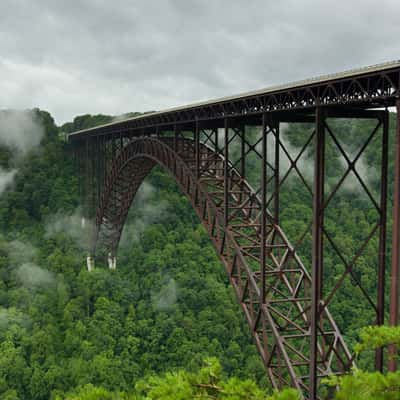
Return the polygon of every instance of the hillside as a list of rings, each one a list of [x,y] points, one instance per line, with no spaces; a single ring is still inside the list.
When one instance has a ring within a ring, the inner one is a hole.
[[[132,207],[119,250],[117,271],[111,271],[101,264],[90,274],[85,268],[85,231],[81,229],[81,217],[78,195],[78,180],[72,163],[71,150],[65,139],[65,133],[111,121],[111,116],[83,116],[58,128],[48,113],[36,109],[24,124],[24,130],[40,128],[39,141],[26,144],[20,140],[0,142],[0,348],[0,398],[5,399],[64,399],[67,393],[78,392],[66,398],[121,398],[115,392],[124,392],[133,398],[167,398],[149,394],[152,387],[178,386],[186,388],[177,399],[195,395],[194,390],[203,390],[198,396],[218,395],[219,388],[228,398],[263,398],[269,387],[262,365],[224,271],[206,234],[187,200],[170,177],[157,167],[147,179]],[[354,180],[350,180],[336,198],[327,215],[327,227],[346,254],[351,255],[373,227],[376,216]],[[332,303],[331,310],[340,326],[344,328],[350,347],[354,344],[360,327],[372,322],[373,317],[353,280],[349,279],[343,289],[339,300]],[[282,196],[282,222],[289,238],[294,242],[304,229],[310,215],[309,199],[297,180],[293,180]],[[376,293],[374,246],[375,241],[358,263],[356,273],[372,297]],[[379,191],[377,173],[369,165],[379,165],[379,142],[372,142],[361,169],[374,194]],[[369,122],[337,121],[335,126],[350,143],[352,153]],[[293,126],[286,129],[286,139],[291,148],[298,149],[308,134],[306,127]],[[333,147],[328,147],[328,156],[333,166],[326,174],[331,182],[337,180],[343,167]],[[333,283],[341,268],[333,252],[325,261],[328,286]],[[228,397],[231,386],[248,393],[251,397]],[[309,237],[300,251],[305,261],[309,261]],[[372,353],[360,361],[362,366],[370,366]],[[255,181],[258,171],[254,168],[249,179]],[[166,371],[182,371],[165,376]],[[4,122],[2,130],[10,128]],[[307,168],[307,156],[302,167]],[[203,383],[214,387],[202,388]]]

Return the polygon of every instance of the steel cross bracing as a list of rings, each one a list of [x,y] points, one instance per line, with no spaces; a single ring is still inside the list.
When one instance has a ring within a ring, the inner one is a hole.
[[[335,110],[316,110],[316,125],[311,125],[310,134],[297,155],[291,155],[280,137],[278,122],[265,113],[260,120],[261,133],[251,143],[246,135],[244,124],[231,124],[226,118],[222,128],[202,128],[200,123],[196,123],[191,131],[182,131],[177,125],[173,132],[157,132],[140,136],[126,135],[121,132],[108,140],[101,136],[81,142],[76,147],[78,166],[86,178],[87,215],[97,210],[92,252],[99,255],[103,252],[116,254],[119,241],[126,218],[136,192],[142,182],[156,164],[160,164],[174,176],[182,189],[189,197],[199,217],[206,227],[230,277],[273,385],[278,388],[290,385],[301,390],[306,398],[317,398],[320,378],[332,374],[343,374],[353,363],[353,357],[347,349],[339,330],[327,308],[347,276],[351,276],[367,299],[376,316],[376,323],[382,323],[384,314],[383,289],[379,291],[377,300],[372,299],[352,271],[354,266],[375,233],[380,231],[379,288],[383,286],[385,230],[388,112],[373,111],[356,113],[359,118],[374,118],[378,122],[353,159],[349,158],[329,125],[327,116],[336,117],[341,115]],[[351,261],[347,261],[323,224],[323,213],[350,172],[354,172],[379,212],[379,220]],[[287,239],[280,225],[279,194],[292,173],[297,175],[314,203],[314,215],[305,231],[293,246]],[[376,135],[382,135],[382,195],[378,205],[356,169],[356,163]],[[324,143],[329,136],[349,166],[329,194],[323,195],[323,165]],[[323,291],[321,242],[324,237],[329,242],[345,266],[341,276],[329,290]],[[315,159],[318,187],[310,188],[298,164],[308,147],[314,147],[320,156]],[[246,160],[251,156],[255,157],[263,164],[259,189],[252,189],[246,179]],[[313,268],[309,271],[302,263],[297,253],[311,228],[315,238],[313,244]],[[279,173],[279,154],[285,154],[290,164],[286,172]],[[234,150],[238,154],[235,160],[228,162],[235,140],[241,144]],[[377,354],[377,367],[382,368],[382,355],[380,349]],[[267,146],[273,149],[274,157],[268,158]],[[303,117],[300,122],[309,122],[310,118]],[[310,272],[317,277],[313,281]]]
[[[224,172],[225,168],[224,158],[205,145],[200,145],[200,177],[196,179],[195,141],[179,138],[174,145],[173,138],[139,138],[134,140],[123,150],[115,161],[110,176],[116,179],[110,179],[106,185],[96,223],[103,246],[115,251],[129,206],[141,182],[156,163],[163,165],[177,180],[182,189],[189,197],[199,217],[206,227],[215,246],[225,266],[244,312],[269,375],[275,387],[293,386],[307,394],[310,363],[309,349],[310,329],[311,278],[278,225],[274,224],[272,216],[267,214],[267,222],[263,228],[261,200],[241,177],[239,173],[229,165],[228,182],[228,213],[224,204],[225,190]],[[318,334],[318,377],[334,373],[343,373],[351,364],[351,357],[329,312],[326,308],[321,316],[323,327]],[[228,229],[224,220],[228,214]]]
[[[333,374],[342,374],[354,364],[354,355],[347,349],[340,330],[328,309],[341,298],[343,288],[349,281],[360,295],[371,319],[366,324],[385,323],[385,289],[387,234],[389,119],[387,107],[395,104],[400,111],[398,96],[400,65],[288,88],[158,113],[83,131],[70,135],[75,152],[85,216],[96,221],[90,252],[98,257],[115,255],[129,209],[140,185],[156,164],[163,166],[176,180],[189,199],[208,232],[227,271],[242,307],[271,382],[276,387],[292,386],[299,389],[307,399],[330,398],[329,390],[321,384],[321,378]],[[350,252],[339,242],[325,222],[331,211],[337,212],[333,206],[350,176],[370,205],[374,218],[367,236],[354,241]],[[394,186],[392,270],[390,306],[390,324],[398,324],[400,208],[400,123],[398,119],[396,133]],[[309,208],[308,219],[289,241],[284,232],[287,221],[284,216],[291,203],[282,198],[295,179],[302,188],[302,199]],[[335,125],[336,118],[374,121],[357,140],[359,148],[349,151]],[[382,156],[373,167],[379,171],[379,188],[372,188],[362,169],[363,160],[370,146],[379,146]],[[310,130],[309,134],[294,154],[282,132],[286,123],[300,124]],[[376,264],[376,293],[371,293],[359,275],[358,264],[372,255]],[[332,151],[342,159],[341,169],[335,172],[336,181],[332,181]],[[375,363],[376,369],[383,370],[384,349],[377,349]],[[307,157],[313,161],[313,176],[311,180],[304,168],[304,161]],[[324,269],[326,256],[334,261],[335,274]],[[391,359],[389,369],[396,370],[396,363]],[[389,351],[393,355],[396,350],[392,345]],[[380,110],[368,109],[379,106]]]

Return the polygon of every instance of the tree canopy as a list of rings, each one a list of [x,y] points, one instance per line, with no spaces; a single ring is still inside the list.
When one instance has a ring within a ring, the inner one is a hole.
[[[65,140],[65,133],[113,121],[112,115],[80,116],[58,128],[49,113],[35,109],[36,116],[44,130],[40,145],[18,157],[4,144],[0,150],[0,171],[15,171],[12,179],[0,196],[0,398],[9,400],[170,399],[295,399],[299,396],[291,390],[273,394],[244,319],[214,248],[186,198],[171,177],[156,167],[141,188],[130,211],[119,249],[117,271],[112,271],[100,263],[90,274],[86,268],[85,232],[82,228],[77,174],[74,168],[70,145]],[[353,277],[346,280],[339,295],[329,307],[345,334],[347,342],[360,353],[358,360],[359,369],[344,378],[331,378],[330,384],[342,386],[342,398],[358,399],[354,393],[364,388],[375,390],[373,399],[397,399],[399,380],[398,374],[380,375],[369,371],[373,361],[372,348],[398,339],[398,331],[368,329],[359,334],[359,327],[373,323],[373,316]],[[376,216],[353,179],[340,192],[326,215],[326,227],[348,258],[374,226]],[[293,243],[304,230],[310,217],[310,201],[297,178],[293,178],[281,196],[283,228]],[[358,261],[354,272],[373,297],[376,293],[376,238]],[[336,128],[356,146],[367,121],[338,121]],[[332,286],[343,271],[338,255],[328,251],[325,261],[327,287]],[[285,131],[285,139],[295,152],[308,136],[309,128],[292,125]],[[328,158],[334,166],[326,172],[331,183],[339,179],[343,166],[333,148],[328,146]],[[379,162],[380,153],[379,142],[373,142],[360,169]],[[364,172],[374,194],[380,186],[375,173],[367,168]],[[250,158],[249,180],[255,185],[259,172],[256,161]],[[308,235],[300,252],[305,262],[310,262],[310,238]],[[307,169],[306,158],[302,167]]]

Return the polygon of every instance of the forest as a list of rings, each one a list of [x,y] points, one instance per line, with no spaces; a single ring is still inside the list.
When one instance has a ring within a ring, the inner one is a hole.
[[[298,399],[298,394],[292,390],[273,393],[226,274],[205,231],[186,198],[169,175],[159,168],[154,169],[142,186],[134,201],[122,237],[115,272],[100,264],[90,273],[86,267],[86,252],[89,227],[82,226],[82,207],[78,194],[78,177],[74,166],[71,147],[66,138],[68,133],[116,120],[111,115],[84,115],[58,127],[49,112],[36,109],[25,111],[0,111],[0,398],[10,400],[118,400],[226,399],[233,400]],[[356,282],[361,282],[371,297],[376,297],[376,235],[358,261],[354,276],[348,278],[339,297],[329,306],[350,347],[359,352],[357,369],[344,378],[333,378],[326,384],[340,387],[336,399],[400,399],[400,373],[372,373],[374,348],[391,343],[400,343],[399,330],[367,328],[373,323],[373,314]],[[351,257],[374,226],[378,217],[355,176],[349,176],[327,211],[327,228],[346,256]],[[305,230],[311,209],[310,196],[296,177],[289,181],[281,199],[283,228],[293,243]],[[331,123],[349,154],[355,154],[374,122],[339,120]],[[357,163],[360,173],[370,187],[372,195],[379,199],[379,171],[380,159],[380,139],[378,135],[369,145],[364,158]],[[327,178],[331,187],[346,167],[331,142],[327,150],[328,161]],[[285,128],[285,142],[296,153],[309,135],[309,127],[292,125]],[[343,268],[337,255],[331,252],[325,261],[327,286],[333,285]],[[313,181],[308,173],[312,150],[301,159],[306,180]],[[304,260],[309,261],[310,234],[299,251]],[[253,166],[249,178],[254,183],[257,179],[257,166]],[[389,183],[393,177],[393,157],[390,156]],[[391,114],[391,139],[393,134],[395,116]]]

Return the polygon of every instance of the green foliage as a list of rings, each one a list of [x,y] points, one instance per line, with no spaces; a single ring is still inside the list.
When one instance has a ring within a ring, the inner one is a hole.
[[[267,398],[267,400],[300,400],[301,398],[299,392],[293,389],[285,389],[281,391],[274,391],[273,395]]]
[[[339,386],[340,388],[339,392],[336,394],[335,399],[340,400],[363,400],[367,399],[372,400],[398,400],[400,397],[400,372],[393,373],[389,373],[385,375],[378,372],[367,372],[356,369],[350,374],[342,377],[334,377],[329,379],[329,384],[334,387]]]
[[[52,221],[69,225],[68,217],[78,208],[78,182],[73,165],[69,146],[58,133],[83,128],[111,121],[109,116],[85,116],[76,118],[73,123],[59,130],[48,113],[36,111],[45,128],[45,135],[40,148],[25,155],[19,162],[14,184],[0,196],[0,277],[0,347],[0,398],[16,396],[22,399],[42,400],[70,392],[79,387],[91,394],[90,384],[97,388],[116,396],[118,392],[129,392],[137,381],[147,376],[185,368],[187,373],[197,371],[205,357],[214,356],[221,360],[225,377],[236,375],[242,380],[252,377],[265,385],[263,369],[224,273],[206,234],[186,199],[177,188],[176,184],[158,169],[149,178],[152,195],[143,201],[152,213],[162,197],[163,210],[158,219],[143,220],[143,210],[135,206],[128,222],[138,228],[133,237],[128,235],[128,243],[120,248],[117,272],[99,267],[91,273],[86,272],[86,255],[79,238],[71,237],[68,226],[50,235]],[[28,287],[21,274],[26,263],[35,265],[34,271],[47,271],[46,280]],[[8,158],[7,149],[0,149],[0,160]]]
[[[154,375],[138,381],[135,386],[129,393],[125,392],[112,392],[102,387],[97,387],[91,384],[81,387],[69,394],[63,395],[59,394],[55,396],[55,400],[128,400],[187,400],[196,399],[205,400],[209,399],[234,400],[268,400],[265,393],[251,380],[240,380],[237,378],[223,379],[221,366],[217,359],[213,358],[204,360],[204,366],[194,373],[181,370],[160,375]],[[281,399],[293,399],[289,397],[273,397],[272,399],[280,400]]]
[[[383,326],[370,326],[362,329],[360,333],[360,343],[355,346],[356,351],[360,353],[365,350],[377,349],[377,348],[389,345],[391,344],[400,345],[400,326],[395,327]]]
[[[139,399],[170,400],[209,399],[242,400],[261,400],[266,399],[266,394],[258,388],[256,384],[250,380],[246,380],[242,381],[237,378],[231,378],[226,380],[222,379],[222,373],[221,366],[217,359],[213,358],[205,359],[205,366],[196,373],[189,373],[185,371],[180,371],[173,373],[168,373],[163,376],[154,376],[138,382],[135,387]]]
[[[135,397],[129,396],[123,393],[118,392],[114,393],[107,390],[101,387],[95,387],[91,383],[80,388],[73,393],[62,397],[59,395],[55,396],[54,400],[115,400],[133,400],[137,398]]]
[[[49,228],[53,219],[66,225],[79,206],[77,177],[72,162],[71,149],[63,134],[112,121],[111,115],[80,116],[58,128],[48,112],[34,110],[46,131],[40,148],[26,154],[23,159],[14,160],[8,148],[0,149],[0,166],[17,170],[13,185],[0,196],[0,399],[58,400],[99,399],[185,399],[196,398],[293,400],[299,397],[291,388],[267,397],[268,386],[263,367],[224,271],[206,232],[199,222],[188,201],[171,178],[157,167],[146,181],[150,193],[140,192],[129,215],[118,257],[118,271],[110,271],[99,264],[91,274],[86,271],[83,238],[71,235],[67,226],[53,234]],[[373,299],[376,295],[376,237],[354,266],[354,276],[346,279],[338,297],[328,306],[351,345],[357,341],[358,328],[374,318],[354,280],[359,278]],[[376,223],[376,215],[356,189],[347,188],[336,195],[326,214],[326,229],[349,260]],[[310,196],[295,177],[284,184],[281,197],[283,229],[294,244],[310,222]],[[396,384],[396,376],[369,376],[360,370],[338,382],[344,389],[362,387],[369,378],[374,382],[370,388],[388,389]],[[375,347],[394,340],[391,332],[369,328],[361,333],[362,343],[358,349]],[[326,289],[333,287],[343,272],[341,261],[335,253],[327,251],[325,259]],[[327,181],[332,186],[339,178],[343,169],[331,142],[327,144]],[[336,127],[356,145],[368,123],[339,121]],[[309,133],[306,126],[293,125],[283,140],[299,149]],[[32,264],[49,274],[42,284],[27,285],[21,274],[27,267]],[[257,189],[260,171],[257,157],[249,155],[247,168],[250,181]],[[307,234],[299,252],[306,266],[310,263],[311,238]],[[379,143],[373,142],[366,156],[366,163],[379,163]],[[360,366],[371,365],[371,354],[361,351]],[[247,133],[249,140],[257,141],[257,132],[253,130]],[[373,180],[371,190],[376,193],[379,185]]]
[[[335,399],[340,400],[363,400],[367,399],[376,400],[396,400],[400,399],[400,371],[394,372],[389,372],[385,374],[378,372],[367,372],[357,368],[353,368],[352,372],[347,375],[338,377],[334,376],[325,380],[328,385],[332,387],[338,387],[339,391],[336,394]],[[363,329],[360,334],[361,341],[356,347],[358,352],[375,349],[390,344],[400,344],[400,329],[397,327],[380,326],[382,327],[367,327]]]

